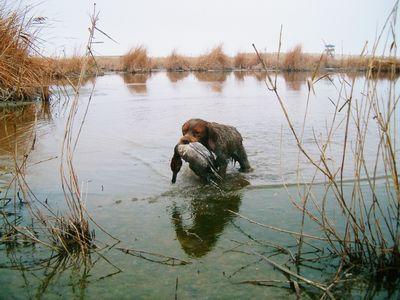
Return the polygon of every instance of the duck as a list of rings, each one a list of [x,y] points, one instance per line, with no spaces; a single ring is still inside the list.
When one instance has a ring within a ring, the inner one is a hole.
[[[177,175],[182,165],[182,159],[189,163],[189,167],[196,175],[204,180],[209,183],[214,183],[223,179],[218,173],[215,164],[215,155],[211,152],[202,144],[198,142],[194,142],[186,144],[177,144],[174,149],[174,155],[171,161],[171,169],[173,173],[172,179],[172,183],[176,182]]]

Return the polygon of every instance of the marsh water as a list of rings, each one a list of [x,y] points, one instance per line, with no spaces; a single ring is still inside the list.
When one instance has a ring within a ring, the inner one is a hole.
[[[287,280],[283,275],[251,253],[253,248],[263,252],[263,245],[254,241],[268,241],[276,244],[295,245],[294,238],[252,224],[234,215],[230,211],[236,212],[263,223],[294,230],[299,227],[301,216],[289,201],[288,192],[296,193],[295,187],[284,188],[283,183],[295,183],[299,180],[298,169],[302,172],[301,180],[309,181],[314,171],[304,158],[299,157],[297,147],[276,97],[266,89],[263,79],[265,75],[241,72],[223,73],[171,73],[160,72],[149,74],[107,74],[96,79],[88,79],[81,91],[77,125],[82,119],[93,84],[96,85],[73,161],[81,184],[87,208],[93,219],[109,233],[122,241],[118,245],[102,253],[103,258],[94,255],[90,267],[80,268],[67,262],[56,263],[49,260],[51,253],[39,246],[18,246],[0,245],[0,298],[23,299],[28,297],[105,299],[110,298],[182,299],[249,298],[297,298],[290,286],[271,287],[238,283],[251,280]],[[1,108],[8,112],[0,130],[0,185],[4,187],[9,183],[15,157],[22,159],[26,149],[31,149],[28,159],[25,179],[33,193],[55,210],[64,210],[64,196],[60,183],[60,153],[68,108],[68,98],[64,92],[57,92],[49,104],[27,103],[22,106]],[[238,165],[230,164],[227,178],[220,190],[203,184],[185,164],[175,185],[171,184],[170,158],[181,133],[181,125],[190,118],[198,118],[234,126],[241,132],[253,171],[249,173],[238,173]],[[303,141],[311,152],[320,133],[325,131],[333,111],[332,100],[337,98],[337,90],[328,78],[319,81],[311,97]],[[301,131],[308,91],[306,80],[312,75],[305,73],[282,73],[277,78],[277,84],[296,129]],[[368,282],[351,283],[343,292],[342,297],[368,295]],[[120,251],[116,248],[143,250],[157,255],[133,256]],[[96,227],[96,240],[110,244],[114,243],[107,234]],[[365,78],[359,74],[355,79],[355,96],[360,96]],[[324,281],[321,270],[309,269],[303,271],[309,277]],[[16,199],[17,204],[12,205],[23,217],[27,217],[25,204]],[[388,79],[377,79],[380,93],[387,93]],[[335,147],[341,147],[342,137],[339,133],[333,146],[331,159],[335,161]],[[372,296],[388,297],[387,290],[373,290]],[[366,158],[374,159],[375,149],[366,147]],[[158,254],[183,260],[186,264],[175,263]],[[351,179],[354,170],[350,169],[345,172],[346,178]],[[323,275],[328,277],[336,271],[327,269]],[[316,228],[309,227],[310,232],[317,232]]]

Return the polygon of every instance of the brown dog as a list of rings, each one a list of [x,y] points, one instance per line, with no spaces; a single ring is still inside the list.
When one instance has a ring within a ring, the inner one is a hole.
[[[199,119],[190,119],[182,125],[182,132],[183,136],[178,143],[187,144],[193,142],[200,142],[209,150],[215,153],[216,157],[216,166],[221,177],[225,175],[227,166],[230,159],[240,164],[240,171],[245,172],[250,171],[251,168],[247,158],[247,155],[242,143],[242,136],[234,127],[213,122],[209,122]],[[171,166],[172,172],[177,164],[178,157],[174,156],[171,161]]]

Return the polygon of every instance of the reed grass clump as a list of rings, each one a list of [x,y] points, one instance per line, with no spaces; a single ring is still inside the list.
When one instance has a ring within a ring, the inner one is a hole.
[[[85,59],[82,55],[75,54],[70,57],[50,58],[44,58],[44,63],[47,63],[49,65],[51,77],[53,79],[58,79],[68,77],[75,78],[79,77]],[[91,56],[88,60],[87,70],[86,75],[91,75],[95,74],[96,70],[96,62]]]
[[[55,246],[58,253],[66,255],[74,253],[79,253],[88,254],[93,247],[94,249],[94,231],[90,233],[89,227],[89,223],[85,218],[77,219],[73,216],[74,217],[58,217],[55,222],[54,226],[49,227],[50,230],[49,235],[51,237],[53,246]]]
[[[189,71],[191,68],[190,61],[183,56],[178,54],[176,50],[173,50],[171,54],[167,57],[165,59],[164,64],[164,68],[168,71]]]
[[[240,52],[236,54],[233,59],[233,67],[236,69],[252,69],[256,67],[259,63],[257,56],[255,54],[249,53]]]
[[[203,55],[199,57],[198,58],[194,68],[199,71],[206,71],[210,70],[217,71],[231,70],[232,66],[231,59],[223,52],[222,45],[216,47],[206,54]]]
[[[122,67],[125,72],[136,73],[141,73],[151,71],[151,61],[149,57],[148,58],[147,49],[143,46],[138,46],[134,48],[133,48],[127,53],[122,57]]]
[[[38,51],[36,46],[38,30],[34,30],[34,25],[40,24],[41,19],[28,16],[29,11],[21,11],[9,10],[4,3],[0,6],[0,89],[0,101],[30,101],[42,96],[41,90],[46,84],[47,75],[49,70],[46,65],[34,58],[34,54]]]
[[[284,70],[291,71],[298,71],[305,70],[305,66],[306,60],[302,50],[302,45],[298,45],[286,53],[284,57],[282,66]]]

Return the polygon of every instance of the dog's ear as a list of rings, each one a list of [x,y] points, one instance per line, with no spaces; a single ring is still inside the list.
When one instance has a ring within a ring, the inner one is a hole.
[[[173,173],[172,179],[171,182],[174,183],[176,182],[177,175],[181,168],[182,164],[182,160],[177,150],[177,145],[174,150],[174,154],[171,160],[170,165],[171,170]]]
[[[189,121],[191,120],[187,121],[182,125],[182,135],[185,135],[189,129]]]
[[[217,140],[217,134],[213,127],[209,122],[206,127],[207,133],[207,142],[209,150],[214,151],[215,151]]]

